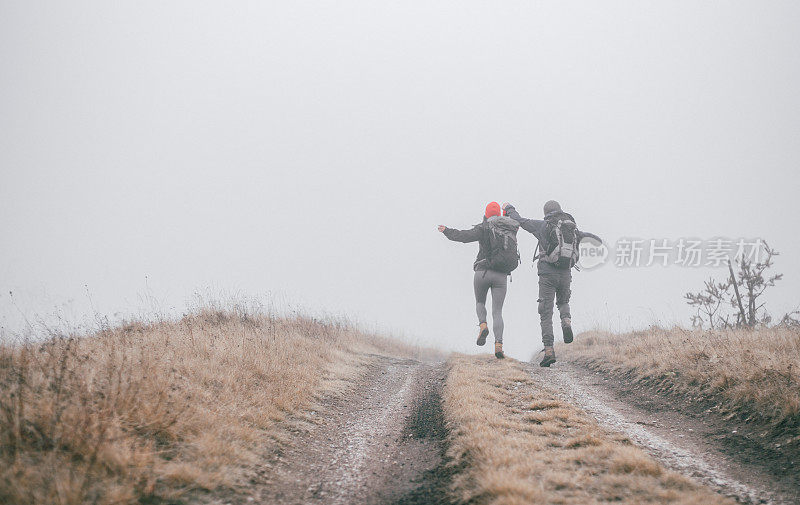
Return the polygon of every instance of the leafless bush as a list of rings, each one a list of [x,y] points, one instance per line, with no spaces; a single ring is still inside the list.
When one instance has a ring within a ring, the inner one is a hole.
[[[702,327],[706,324],[712,329],[742,328],[740,327],[754,328],[759,325],[767,325],[773,320],[761,299],[766,290],[782,279],[783,274],[769,274],[768,270],[773,267],[773,259],[780,254],[764,242],[765,258],[761,261],[755,261],[743,255],[734,260],[738,270],[736,273],[729,261],[729,277],[723,281],[715,281],[712,277],[705,281],[704,289],[696,293],[686,293],[684,297],[689,305],[696,308],[696,314],[691,317],[693,326]],[[794,316],[790,312],[781,321],[791,322]]]
[[[704,282],[705,286],[703,290],[697,293],[687,293],[684,295],[689,305],[696,307],[697,313],[692,316],[692,325],[698,327],[702,327],[705,322],[713,329],[718,327],[725,328],[730,327],[730,315],[724,312],[724,308],[728,303],[730,289],[731,285],[730,281],[724,282],[718,282],[710,278]],[[723,312],[719,312],[722,307]]]
[[[780,326],[792,329],[800,329],[800,310],[796,309],[784,315],[780,322],[777,324]]]

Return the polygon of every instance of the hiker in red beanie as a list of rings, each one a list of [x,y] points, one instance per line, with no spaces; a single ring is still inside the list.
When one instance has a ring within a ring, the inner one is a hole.
[[[494,201],[487,204],[485,211],[485,219],[495,216],[501,216],[501,208],[499,203]]]
[[[477,315],[479,320],[479,334],[476,342],[478,346],[483,346],[489,333],[487,322],[487,314],[486,303],[488,291],[492,292],[492,313],[493,323],[492,327],[495,338],[495,357],[504,358],[502,345],[504,324],[502,317],[502,309],[507,289],[507,280],[509,275],[519,264],[516,234],[519,227],[518,223],[511,218],[503,216],[500,205],[493,201],[486,206],[483,221],[468,230],[458,230],[439,225],[438,230],[451,240],[464,243],[479,242],[479,252],[473,266],[474,272],[474,289]]]

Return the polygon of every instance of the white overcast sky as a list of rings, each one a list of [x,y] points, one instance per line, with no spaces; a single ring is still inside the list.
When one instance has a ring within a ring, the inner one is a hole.
[[[181,311],[196,290],[234,291],[252,295],[275,294],[316,311],[340,313],[421,342],[459,350],[472,350],[475,321],[471,267],[478,245],[451,243],[435,230],[437,223],[465,229],[479,221],[487,201],[512,201],[524,216],[540,217],[543,202],[554,197],[575,216],[580,227],[614,243],[620,238],[763,237],[781,252],[775,267],[786,275],[766,301],[776,316],[800,304],[800,239],[797,232],[800,146],[800,2],[596,2],[478,1],[36,2],[3,0],[0,7],[0,322],[9,332],[23,319],[56,311],[77,322],[92,312],[128,314],[148,308],[142,297],[152,294],[165,310]],[[572,315],[577,329],[644,327],[653,322],[688,324],[690,312],[681,295],[725,270],[671,266],[622,269],[612,265],[574,275]],[[520,239],[524,264],[515,272],[506,303],[506,347],[522,358],[541,348],[536,309],[536,276],[529,263],[536,242],[526,233]]]

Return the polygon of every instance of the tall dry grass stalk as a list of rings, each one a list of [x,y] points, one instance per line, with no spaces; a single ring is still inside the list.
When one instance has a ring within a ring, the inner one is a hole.
[[[730,504],[734,503],[666,469],[622,436],[604,431],[583,411],[558,399],[553,393],[537,385],[519,363],[510,359],[499,361],[493,357],[477,356],[454,356],[449,362],[448,375],[443,393],[445,416],[450,433],[448,454],[456,468],[452,490],[457,503],[502,505],[547,504],[581,505],[612,502],[624,504]]]
[[[416,349],[389,339],[363,333],[346,324],[303,317],[283,318],[216,309],[205,310],[176,322],[133,323],[81,338],[67,337],[13,346],[0,346],[0,503],[69,505],[83,503],[115,504],[169,502],[192,490],[209,490],[235,485],[278,433],[279,422],[308,404],[325,387],[356,375],[364,353],[411,355]]]
[[[787,433],[800,436],[800,330],[784,328],[769,328],[754,330],[709,331],[655,328],[651,330],[617,335],[603,332],[589,332],[579,335],[573,344],[564,349],[565,356],[591,368],[611,373],[621,380],[649,385],[663,391],[679,394],[691,399],[708,400],[716,402],[721,412],[766,424],[774,435]]]

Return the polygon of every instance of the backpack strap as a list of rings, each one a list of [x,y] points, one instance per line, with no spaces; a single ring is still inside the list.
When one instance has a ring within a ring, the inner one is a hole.
[[[486,261],[488,264],[491,260],[492,253],[492,249],[491,245],[492,243],[491,238],[496,235],[495,231],[488,221],[485,224],[484,229],[486,234],[485,236],[486,244],[485,242],[486,252]],[[484,272],[484,278],[485,276],[485,271]]]

